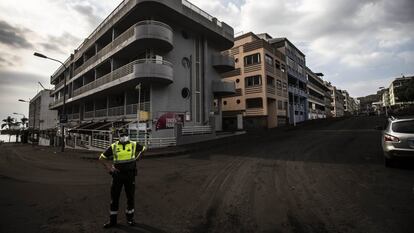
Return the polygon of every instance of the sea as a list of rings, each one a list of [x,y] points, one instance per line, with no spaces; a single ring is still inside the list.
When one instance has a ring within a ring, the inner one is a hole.
[[[9,135],[1,135],[0,133],[0,141],[4,141],[4,143],[8,143],[9,141]],[[10,138],[10,142],[16,142],[16,136],[14,135],[13,134]],[[19,140],[20,142],[20,138],[19,136]]]

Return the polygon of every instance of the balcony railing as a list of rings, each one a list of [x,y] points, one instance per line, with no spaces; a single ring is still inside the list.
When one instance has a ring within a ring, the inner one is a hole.
[[[291,92],[298,95],[305,96],[305,97],[309,95],[307,93],[306,91],[301,89],[294,86],[289,85],[288,88],[289,92]]]
[[[137,114],[138,108],[138,104],[131,104],[126,106],[126,115],[132,115]],[[150,102],[142,102],[140,105],[140,110],[143,111],[150,111]]]
[[[124,115],[124,106],[119,106],[117,107],[113,107],[108,109],[108,116],[119,116]]]
[[[210,21],[216,23],[217,26],[222,27],[222,23],[219,21],[214,17],[202,10],[188,1],[186,0],[182,0],[182,4],[187,7],[189,8],[200,15],[204,17]]]
[[[169,46],[165,46],[172,48],[172,28],[168,25],[164,23],[158,21],[150,20],[144,20],[146,21],[141,21],[135,24],[128,29],[103,48],[96,54],[89,59],[83,64],[74,71],[74,77],[80,73],[85,70],[100,59],[107,55],[117,47],[134,36],[137,31],[138,34],[136,39],[140,39],[152,37],[168,41]],[[148,28],[144,28],[140,30],[140,27],[145,26],[151,26],[151,25],[160,27],[167,30],[163,33],[158,31],[159,34],[148,34],[152,32]]]
[[[133,71],[133,66],[136,62],[134,61],[117,69],[112,72],[105,75],[79,88],[74,91],[74,96],[78,96],[79,95],[95,88],[102,85],[110,82],[119,78],[127,75],[132,73]]]
[[[100,50],[100,51],[89,59],[83,64],[74,71],[74,76],[75,76],[80,73],[99,59],[101,58],[110,52],[116,47],[124,42],[134,35],[134,33],[135,25],[128,29],[120,35],[113,41]]]
[[[49,104],[49,107],[55,107],[55,105],[57,105],[61,103],[63,103],[63,97],[60,98],[56,100],[55,100]],[[69,96],[70,95],[66,94],[66,100],[68,100]]]

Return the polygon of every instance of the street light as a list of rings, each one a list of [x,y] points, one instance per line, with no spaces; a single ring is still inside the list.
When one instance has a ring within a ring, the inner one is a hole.
[[[140,99],[141,95],[141,83],[139,83],[135,88],[137,91],[138,89],[138,101],[137,112],[138,116],[137,114],[138,123],[137,126],[138,124],[137,131],[137,142],[139,142],[139,134],[140,128],[139,130],[140,122],[140,114],[141,116],[140,111],[141,110],[140,107],[141,103]]]
[[[34,146],[34,139],[35,129],[35,125],[36,109],[36,101],[33,102],[34,106],[33,122],[32,135],[32,146]],[[19,99],[17,100],[20,102],[29,103],[29,111],[30,109],[30,101],[31,101],[29,97],[29,100]],[[14,113],[13,114],[23,115],[25,118],[25,115],[24,114]],[[29,118],[30,116],[30,111],[29,113]],[[39,129],[40,131],[40,126]]]
[[[67,69],[66,65],[62,62],[56,59],[48,57],[47,56],[40,53],[35,52],[33,55],[42,58],[47,59],[60,63],[64,68],[64,77],[63,96],[63,101],[62,112],[60,120],[61,128],[61,152],[64,152],[65,143],[64,138],[64,124],[67,119],[66,116],[65,106],[66,102],[66,78],[65,73]]]

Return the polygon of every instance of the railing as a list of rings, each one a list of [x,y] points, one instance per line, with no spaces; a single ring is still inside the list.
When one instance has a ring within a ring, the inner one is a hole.
[[[202,10],[188,1],[186,0],[182,0],[182,4],[188,8],[192,10],[200,15],[204,17],[210,21],[216,23],[217,26],[222,27],[222,23],[219,21],[214,17]]]
[[[72,114],[67,114],[67,119],[70,120],[75,120],[80,118],[80,114],[79,113],[76,113]]]
[[[111,144],[112,143],[107,140],[96,139],[92,139],[91,146],[98,148],[104,149],[108,148]]]
[[[177,142],[176,138],[174,137],[166,137],[164,138],[151,138],[147,139],[147,143],[150,148],[155,148],[171,146],[175,146]],[[143,144],[145,143],[145,139],[140,139],[137,141],[141,144]]]
[[[95,111],[87,111],[89,112],[84,112],[84,118],[93,118],[95,114]]]
[[[298,95],[306,96],[308,95],[306,91],[298,88],[294,86],[289,85],[288,88],[289,92],[291,92],[295,94],[300,94]]]
[[[247,115],[264,115],[264,109],[262,108],[248,108],[245,110]]]
[[[107,115],[107,109],[99,109],[101,110],[96,110],[95,113],[95,117],[106,117]]]
[[[107,26],[109,21],[123,8],[126,4],[130,2],[130,0],[124,0],[109,14],[107,18],[105,18],[91,34],[85,40],[78,48],[78,52],[75,56],[80,53],[81,54],[89,47],[88,43],[93,43],[96,41],[92,38],[105,26]]]
[[[209,125],[205,125],[207,126],[186,126],[182,128],[182,135],[189,135],[206,134],[211,134],[213,131],[211,126]]]
[[[115,80],[125,76],[129,74],[133,73],[133,66],[136,64],[148,64],[153,63],[158,64],[167,65],[171,67],[174,66],[169,62],[164,60],[154,59],[139,59],[125,65],[95,80],[75,90],[73,96],[77,96],[88,91],[96,88],[97,87]]]
[[[267,86],[267,93],[270,94],[275,95],[276,91],[275,87],[273,86]]]
[[[143,20],[145,21],[141,21],[135,24],[135,26],[144,25],[155,25],[167,28],[168,29],[171,31],[173,31],[173,29],[168,25],[164,23],[158,21],[150,20]]]
[[[49,104],[49,108],[50,107],[57,105],[61,103],[63,103],[63,98],[62,97],[60,98],[56,100],[55,100]],[[68,100],[69,96],[70,95],[66,94],[66,100]]]
[[[261,93],[262,91],[262,85],[258,86],[254,86],[248,87],[245,88],[245,94],[250,94]]]
[[[84,70],[98,60],[111,51],[116,47],[134,35],[135,25],[134,25],[128,29],[103,48],[96,54],[90,58],[83,64],[77,68],[74,72],[74,76],[75,76]]]
[[[113,107],[108,109],[108,116],[119,116],[124,115],[124,106],[119,106],[117,107]]]
[[[131,104],[126,106],[126,115],[130,115],[137,114],[138,106],[138,104]],[[140,110],[143,111],[150,111],[150,103],[149,101],[147,102],[142,102],[140,105]]]

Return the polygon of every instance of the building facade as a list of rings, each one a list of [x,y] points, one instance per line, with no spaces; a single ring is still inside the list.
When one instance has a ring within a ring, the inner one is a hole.
[[[404,77],[396,78],[391,83],[388,89],[389,97],[389,102],[390,106],[394,106],[408,104],[414,104],[414,100],[405,99],[405,97],[403,93],[406,89],[410,82],[413,82],[414,78],[414,76],[410,76],[406,77],[402,76]]]
[[[331,106],[330,108],[331,103],[330,92],[328,88],[323,81],[319,76],[323,76],[322,72],[316,74],[306,67],[306,75],[308,83],[307,88],[308,86],[308,119],[312,120],[313,119],[317,119],[326,118],[330,116]]]
[[[55,145],[55,137],[57,126],[58,118],[57,111],[48,109],[50,104],[51,104],[53,100],[51,96],[51,90],[42,90],[31,99],[29,105],[29,121],[28,123],[29,127],[28,129],[32,140],[38,141],[39,145]]]
[[[344,97],[342,94],[341,90],[336,88],[335,86],[331,85],[331,83],[325,81],[325,83],[327,87],[330,91],[331,99],[331,116],[334,117],[343,117],[344,115]]]
[[[145,140],[153,140],[165,138],[173,139],[176,135],[175,126],[179,122],[183,127],[206,127],[212,130],[221,125],[221,112],[214,111],[214,101],[224,94],[234,94],[236,84],[222,81],[220,74],[230,69],[234,69],[234,58],[220,52],[229,49],[233,46],[234,29],[185,0],[124,0],[94,31],[74,52],[65,63],[67,68],[61,67],[51,76],[51,83],[55,85],[53,93],[54,101],[50,107],[59,111],[60,116],[63,112],[63,97],[66,92],[66,111],[70,128],[81,134],[79,141],[89,146],[92,142],[94,147],[105,147],[93,142],[112,141],[109,134],[102,135],[101,131],[109,131],[121,126],[128,127],[135,132],[138,140],[145,134]],[[64,78],[66,78],[66,89],[64,89]],[[137,130],[146,131],[141,135]]]
[[[233,48],[228,51],[235,59],[235,70],[224,73],[223,76],[225,80],[229,80],[236,83],[236,90],[235,94],[223,98],[218,107],[223,109],[223,121],[226,129],[232,130],[236,129],[265,128],[271,128],[286,124],[287,120],[287,108],[288,104],[287,93],[287,79],[285,59],[283,54],[265,40],[252,33],[248,33],[237,37]]]
[[[305,55],[291,42],[286,38],[275,38],[273,39],[269,39],[269,43],[270,43],[279,49],[285,56],[286,60],[287,71],[288,79],[289,117],[290,123],[294,123],[301,122],[307,120],[308,114],[308,103],[307,84],[308,84],[306,76],[306,64]]]

